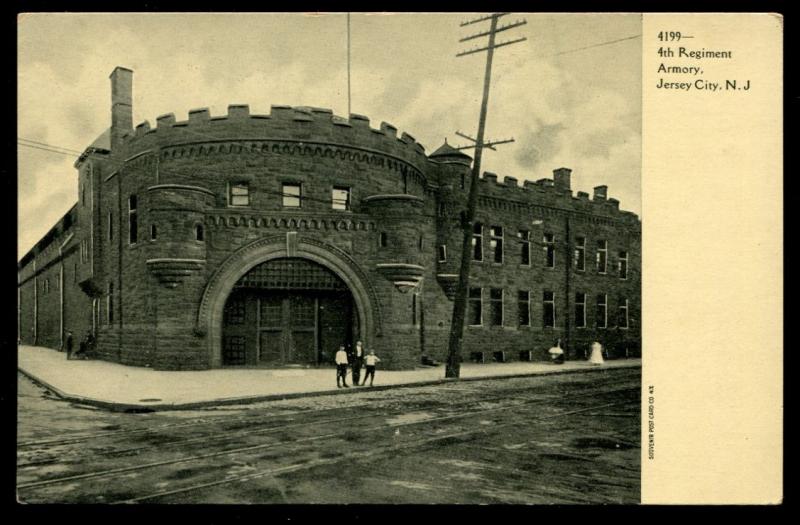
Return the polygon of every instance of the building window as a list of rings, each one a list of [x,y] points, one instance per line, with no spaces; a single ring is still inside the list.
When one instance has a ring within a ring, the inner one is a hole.
[[[129,244],[135,244],[138,239],[137,205],[137,199],[136,195],[130,195],[129,198]]]
[[[446,207],[445,203],[440,201],[438,204],[437,208],[438,214],[440,217],[444,216],[446,212]]]
[[[204,226],[200,224],[195,225],[195,237],[196,241],[204,242]]]
[[[297,183],[282,183],[282,205],[285,207],[301,207],[301,184]]]
[[[418,242],[418,247],[420,251],[423,251],[424,249],[424,236],[420,236]]]
[[[249,183],[247,182],[241,181],[239,182],[231,182],[229,185],[229,191],[228,200],[229,206],[250,206],[250,198]]]
[[[585,271],[585,237],[575,237],[574,262],[574,266],[577,271]]]
[[[492,226],[490,229],[490,248],[493,254],[493,262],[498,263],[503,263],[503,228],[498,226]]]
[[[554,292],[550,291],[543,291],[543,327],[555,327],[555,307]]]
[[[478,287],[476,288],[470,288],[468,298],[468,322],[470,326],[478,326],[482,325],[482,289]]]
[[[84,206],[85,206],[85,184],[81,184],[81,205]]]
[[[438,248],[438,262],[442,263],[446,262],[447,258],[447,249],[446,245],[439,245]]]
[[[379,235],[379,247],[382,248],[386,248],[388,245],[388,234],[385,232],[380,232]]]
[[[586,294],[579,292],[575,294],[575,326],[578,328],[582,328],[586,327]]]
[[[113,282],[109,281],[107,289],[106,306],[106,320],[109,325],[113,323],[114,316],[113,313],[114,304],[113,297],[113,293],[114,289]]]
[[[598,274],[605,274],[607,267],[607,241],[603,240],[599,240],[597,244],[596,265]]]
[[[406,172],[405,171],[402,175],[403,192],[404,194],[408,194],[408,176]]]
[[[49,293],[49,277],[47,280],[46,278],[43,284],[44,292],[42,293],[47,294]]]
[[[530,292],[526,290],[520,290],[518,293],[518,326],[530,326]]]
[[[600,294],[597,296],[596,311],[596,328],[607,328],[607,296],[604,294]]]
[[[503,289],[490,288],[490,325],[495,326],[502,326],[504,321],[503,308]]]
[[[473,261],[483,261],[482,238],[482,223],[478,223],[476,222],[473,227],[472,248],[473,246]]]
[[[76,283],[78,282],[78,264],[76,263],[74,263],[73,272],[73,282]]]
[[[622,279],[627,279],[628,267],[628,251],[620,251],[619,254],[618,268],[619,278]]]
[[[550,233],[545,233],[543,239],[543,247],[545,254],[545,268],[555,268],[555,238],[554,234]]]
[[[113,212],[109,211],[107,217],[108,221],[107,230],[108,241],[111,242],[113,239]]]
[[[412,295],[412,324],[413,326],[417,326],[417,305],[418,293],[417,295],[416,293]]]
[[[625,298],[619,298],[619,316],[617,326],[621,329],[628,329],[628,300]]]
[[[151,224],[150,235],[151,240],[156,240],[157,238],[157,227],[155,224]]]
[[[521,264],[524,266],[530,266],[530,232],[526,230],[521,230],[517,233],[520,244],[520,248]]]
[[[351,191],[349,187],[338,186],[334,186],[332,190],[332,208],[336,210],[351,210]]]
[[[89,257],[88,244],[87,240],[83,239],[85,240],[81,240],[80,247],[81,262],[84,263],[88,262]]]

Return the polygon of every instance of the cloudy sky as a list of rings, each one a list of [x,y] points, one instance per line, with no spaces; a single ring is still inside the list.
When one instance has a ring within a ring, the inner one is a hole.
[[[117,64],[134,70],[133,124],[171,112],[184,121],[190,109],[209,106],[212,116],[226,114],[228,103],[247,103],[253,113],[269,113],[270,104],[305,105],[330,108],[338,115],[347,115],[346,20],[345,14],[21,14],[18,23],[18,137],[73,150],[82,150],[110,125],[110,84],[108,76]],[[525,36],[525,42],[498,49],[495,56],[486,138],[516,138],[516,142],[485,153],[482,170],[529,180],[552,176],[552,169],[563,166],[573,169],[573,191],[591,191],[595,185],[608,184],[610,197],[619,198],[622,209],[641,213],[641,19],[640,15],[524,14],[502,17],[504,24],[524,17],[528,24],[500,34],[500,40]],[[351,18],[352,70],[352,112],[367,115],[375,128],[383,120],[412,135],[432,153],[447,137],[450,144],[465,144],[454,132],[476,133],[486,53],[456,58],[454,54],[486,40],[458,43],[459,38],[488,29],[488,22],[461,28],[458,23],[477,15],[447,14],[353,14]],[[76,157],[19,146],[18,201],[18,258],[25,254],[77,200],[77,174],[72,165]]]

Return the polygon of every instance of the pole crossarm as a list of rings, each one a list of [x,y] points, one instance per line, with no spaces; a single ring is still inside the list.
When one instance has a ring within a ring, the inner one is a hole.
[[[488,141],[483,143],[482,147],[490,149],[496,152],[496,148],[494,146],[502,144],[511,143],[515,142],[515,138],[506,139],[495,141]],[[456,147],[453,149],[461,150],[477,148],[478,147],[477,143],[472,145]]]
[[[526,36],[521,38],[495,44],[481,48],[478,48],[458,53],[456,56],[457,57],[463,56],[476,53],[495,49],[501,47],[513,44],[527,40]]]
[[[498,18],[509,14],[511,13],[494,13],[494,14],[462,22],[460,25],[462,27],[494,18]]]
[[[527,24],[527,20],[520,20],[510,24],[497,28],[494,32],[496,33],[517,27]],[[459,42],[463,42],[477,38],[489,35],[491,31],[484,31],[486,32],[479,33],[469,36],[460,39]]]

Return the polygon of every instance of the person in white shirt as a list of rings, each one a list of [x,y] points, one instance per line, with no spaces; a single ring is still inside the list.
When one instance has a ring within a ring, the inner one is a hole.
[[[551,357],[552,362],[555,364],[564,364],[564,353],[560,346],[560,338],[555,346],[551,347],[548,351]]]
[[[345,387],[346,388],[350,388],[346,381],[348,362],[348,357],[344,345],[341,345],[335,356],[336,369],[337,388]],[[339,383],[341,378],[341,384]]]
[[[376,364],[381,360],[375,355],[373,350],[369,350],[369,351],[365,359],[366,368],[366,372],[362,386],[366,384],[367,378],[370,378],[370,386],[374,386],[373,385],[375,374],[375,370]]]

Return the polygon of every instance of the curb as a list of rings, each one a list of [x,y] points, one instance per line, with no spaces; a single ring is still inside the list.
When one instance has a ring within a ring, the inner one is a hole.
[[[220,398],[195,402],[172,404],[155,404],[123,403],[84,397],[66,393],[20,367],[17,367],[18,371],[35,383],[52,392],[61,400],[79,404],[93,406],[114,412],[139,413],[162,411],[178,411],[219,406],[252,404],[260,402],[294,399],[308,397],[353,394],[363,392],[372,392],[392,389],[439,385],[456,382],[488,381],[529,377],[605,372],[618,369],[641,368],[641,363],[620,365],[606,368],[602,367],[579,369],[560,369],[549,371],[511,374],[506,375],[460,378],[446,378],[397,384],[382,385],[362,388],[326,390],[279,394],[273,394],[227,398]]]

